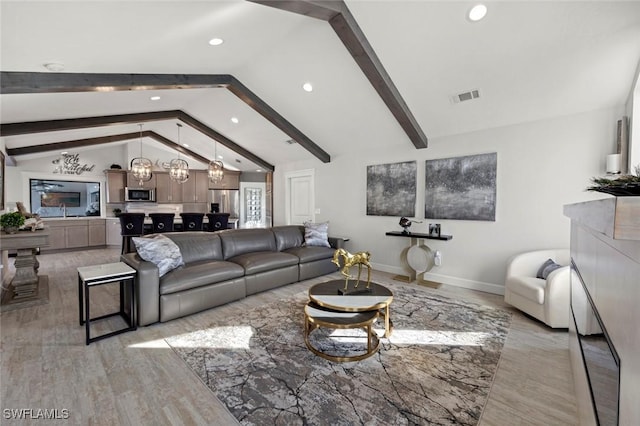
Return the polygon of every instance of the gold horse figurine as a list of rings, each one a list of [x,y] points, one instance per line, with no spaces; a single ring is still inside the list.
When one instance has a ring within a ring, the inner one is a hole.
[[[347,292],[348,283],[349,279],[353,279],[349,272],[350,267],[357,264],[359,269],[355,288],[359,286],[362,265],[366,266],[368,270],[367,284],[366,288],[369,289],[370,285],[371,271],[371,266],[369,262],[370,254],[368,251],[352,254],[341,248],[335,251],[332,262],[339,268],[340,264],[339,257],[342,256],[344,261],[344,265],[341,270],[341,274],[345,277],[345,284],[344,291]]]

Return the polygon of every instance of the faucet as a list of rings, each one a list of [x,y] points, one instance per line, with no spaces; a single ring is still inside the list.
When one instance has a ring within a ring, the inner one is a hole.
[[[61,203],[59,206],[60,209],[63,215],[63,218],[66,218],[66,207],[65,203]]]

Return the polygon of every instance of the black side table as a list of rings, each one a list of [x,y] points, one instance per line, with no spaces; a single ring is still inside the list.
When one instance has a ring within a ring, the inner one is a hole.
[[[85,325],[86,339],[86,345],[98,340],[116,335],[125,332],[135,330],[137,327],[135,319],[135,282],[136,270],[122,262],[107,264],[82,267],[77,268],[78,276],[79,314],[80,325]],[[90,287],[119,282],[119,311],[94,318],[90,318]],[[90,322],[120,315],[127,323],[127,327],[122,329],[91,338],[90,335]],[[125,308],[125,286],[129,293],[128,302],[128,314]]]

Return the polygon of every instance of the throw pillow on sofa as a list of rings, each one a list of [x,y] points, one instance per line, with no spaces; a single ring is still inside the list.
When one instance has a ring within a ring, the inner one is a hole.
[[[538,278],[546,280],[549,274],[555,270],[561,268],[562,266],[556,263],[551,259],[548,259],[539,269],[536,276]]]
[[[318,223],[304,222],[305,231],[304,244],[306,246],[312,246],[331,247],[328,240],[328,222]]]
[[[169,238],[160,234],[147,238],[139,237],[132,238],[139,256],[146,261],[154,263],[158,268],[160,277],[180,266],[185,265],[179,247]]]

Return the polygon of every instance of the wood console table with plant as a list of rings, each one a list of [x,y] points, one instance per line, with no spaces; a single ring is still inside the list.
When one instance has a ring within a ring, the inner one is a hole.
[[[35,252],[37,248],[49,245],[49,233],[47,229],[32,231],[20,231],[13,234],[0,233],[0,247],[2,251],[3,265],[4,270],[8,270],[7,254],[9,250],[16,250],[17,254],[14,264],[16,272],[7,289],[3,294],[1,303],[3,310],[10,305],[28,306],[26,302],[33,302],[40,303],[48,298],[48,276],[38,276],[37,272],[39,265]]]

